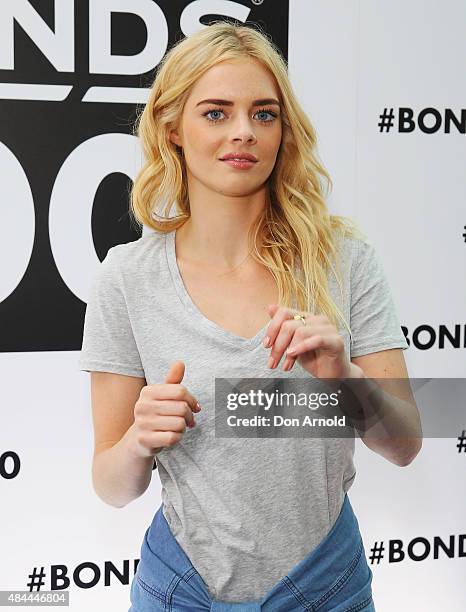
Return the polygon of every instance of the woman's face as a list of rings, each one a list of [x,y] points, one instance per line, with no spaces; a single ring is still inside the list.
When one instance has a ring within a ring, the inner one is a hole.
[[[279,102],[278,91],[271,73],[258,62],[252,59],[239,61],[224,61],[209,69],[195,84],[185,105],[179,130],[170,133],[170,140],[182,147],[189,180],[198,182],[214,192],[235,196],[253,193],[263,186],[273,170],[281,141],[282,131],[280,108],[274,101]],[[248,168],[237,168],[219,159],[228,153],[251,153],[258,160]],[[210,99],[217,102],[203,102]]]

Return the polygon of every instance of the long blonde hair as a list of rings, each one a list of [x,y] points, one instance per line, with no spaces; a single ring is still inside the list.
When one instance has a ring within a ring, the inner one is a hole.
[[[347,217],[329,214],[325,200],[321,179],[327,182],[325,195],[333,186],[330,176],[318,158],[316,132],[295,96],[287,72],[287,64],[277,47],[260,27],[241,26],[225,21],[217,21],[175,44],[166,54],[157,69],[147,102],[135,121],[134,132],[140,140],[145,160],[134,181],[130,196],[130,214],[139,226],[146,225],[159,232],[170,232],[182,226],[190,216],[190,210],[183,156],[168,137],[170,130],[178,127],[186,100],[194,83],[208,70],[220,62],[253,57],[274,75],[280,94],[282,110],[282,139],[275,166],[268,180],[267,200],[264,213],[251,227],[248,238],[252,257],[269,269],[277,284],[280,305],[324,315],[338,328],[341,321],[352,337],[350,326],[332,299],[328,288],[327,275],[331,268],[342,292],[337,238],[360,235],[360,229]],[[180,215],[168,216],[174,202]]]

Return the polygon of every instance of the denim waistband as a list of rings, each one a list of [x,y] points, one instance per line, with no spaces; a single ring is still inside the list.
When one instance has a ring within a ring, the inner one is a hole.
[[[283,588],[284,583],[291,591],[295,590],[295,595],[298,600],[302,597],[304,609],[307,609],[306,602],[313,602],[313,609],[318,609],[340,589],[354,572],[363,555],[363,561],[366,566],[365,553],[357,519],[346,493],[338,518],[324,539],[304,558],[287,573],[267,594],[264,600],[272,598],[278,603],[285,592]],[[359,571],[359,586],[353,583],[354,589],[365,588],[372,577],[369,567],[363,576]]]

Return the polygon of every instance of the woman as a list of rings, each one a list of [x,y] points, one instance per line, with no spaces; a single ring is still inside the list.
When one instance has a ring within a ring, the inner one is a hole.
[[[162,486],[162,503],[145,535],[139,565],[131,587],[131,611],[254,610],[374,610],[371,588],[372,572],[368,566],[358,524],[346,493],[354,480],[354,438],[244,438],[215,436],[215,380],[222,378],[318,378],[407,377],[401,349],[406,348],[384,273],[372,246],[347,219],[328,214],[320,179],[331,179],[317,158],[315,132],[293,93],[282,57],[262,31],[219,21],[175,45],[163,59],[136,128],[146,156],[132,190],[131,209],[137,222],[155,230],[130,243],[111,247],[94,281],[86,313],[80,368],[91,372],[95,436],[93,479],[95,490],[108,503],[121,507],[142,494],[150,483],[155,455]],[[406,465],[419,450],[416,440],[396,447],[371,441],[371,447],[399,465]],[[414,406],[410,430],[415,431]],[[170,216],[172,202],[179,214]]]

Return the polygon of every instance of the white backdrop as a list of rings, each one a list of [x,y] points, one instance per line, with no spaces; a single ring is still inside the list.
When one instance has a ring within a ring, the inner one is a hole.
[[[466,156],[465,133],[453,124],[447,132],[444,119],[449,108],[460,122],[465,100],[466,4],[462,1],[402,0],[290,0],[289,67],[292,82],[318,133],[320,154],[335,183],[330,202],[331,211],[353,216],[373,240],[387,270],[401,324],[407,329],[410,348],[404,352],[411,377],[465,377],[466,313],[466,228]],[[36,567],[46,567],[45,590],[49,590],[55,565],[71,579],[69,609],[126,611],[129,607],[129,588],[144,533],[161,501],[157,470],[145,495],[121,510],[105,505],[94,493],[91,482],[92,439],[89,375],[77,370],[78,351],[0,352],[2,424],[0,435],[2,513],[0,527],[1,557],[0,590],[26,590],[27,575]],[[421,452],[410,466],[400,469],[356,441],[357,476],[349,494],[357,515],[374,578],[374,600],[378,612],[463,611],[466,599],[466,498],[464,494],[466,452],[458,452],[456,438],[425,439]],[[12,270],[24,254],[32,225],[30,215],[17,218],[7,183],[13,174],[2,161],[2,186],[7,192],[0,209],[2,272],[0,279],[0,300],[11,292]],[[80,283],[63,278],[71,291],[84,291],[98,261],[93,252],[76,261]],[[91,228],[68,233],[69,225],[60,232],[70,239],[74,252],[85,252]],[[118,165],[132,177],[140,160],[130,136],[126,136],[131,157],[119,155]],[[412,110],[414,130],[400,133],[397,119],[400,107]],[[396,114],[391,132],[379,132],[379,116],[386,107]],[[453,536],[455,553],[450,559],[441,548],[435,559],[433,541],[440,537],[447,545]],[[458,347],[438,339],[444,328],[461,333]],[[390,561],[388,550],[397,539],[405,557]],[[370,561],[372,547],[383,542],[385,549],[379,563]],[[15,463],[6,451],[21,459],[20,477],[7,478]],[[104,576],[111,564],[126,577]],[[424,124],[417,118],[427,108]],[[439,116],[438,130],[430,130]]]

